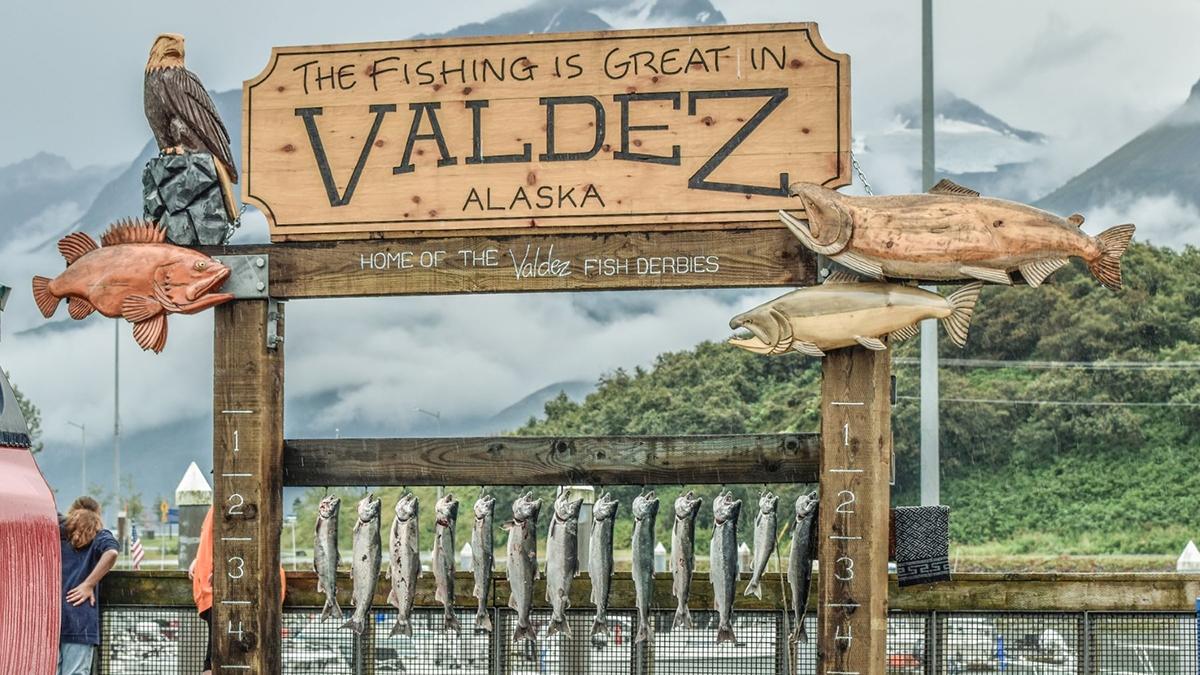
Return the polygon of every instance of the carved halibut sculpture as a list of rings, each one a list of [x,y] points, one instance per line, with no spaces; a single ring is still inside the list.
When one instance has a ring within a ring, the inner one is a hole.
[[[806,221],[780,210],[780,218],[805,246],[857,273],[878,280],[886,277],[925,280],[955,280],[976,279],[1001,284],[1012,284],[1010,274],[1019,270],[1028,285],[1035,287],[1074,256],[1082,259],[1102,285],[1117,291],[1121,286],[1120,258],[1128,246],[1135,229],[1133,224],[1117,225],[1093,237],[1080,230],[1084,218],[1077,214],[1065,219],[1025,204],[981,197],[976,192],[943,179],[927,194],[872,197],[851,197],[814,184],[796,183],[790,188],[806,210]]]
[[[965,344],[972,316],[982,285],[977,282],[963,286],[946,297],[915,287],[888,283],[852,281],[849,275],[835,273],[822,285],[796,290],[734,317],[730,322],[730,328],[749,330],[749,336],[731,338],[730,344],[755,353],[773,355],[794,350],[812,356],[823,356],[826,351],[858,344],[873,350],[886,350],[885,337],[897,341],[911,338],[918,333],[918,323],[925,319],[939,319],[953,342],[961,347]]]
[[[63,298],[67,298],[70,316],[78,321],[97,311],[109,318],[123,317],[133,324],[134,338],[143,349],[161,352],[167,339],[166,315],[172,313],[193,314],[233,299],[233,295],[217,293],[230,274],[229,268],[208,256],[194,250],[165,243],[165,231],[152,223],[132,219],[115,223],[102,237],[100,247],[87,233],[71,233],[59,242],[58,249],[67,261],[67,269],[54,279],[34,275],[32,284],[35,302],[45,317],[51,318]]]

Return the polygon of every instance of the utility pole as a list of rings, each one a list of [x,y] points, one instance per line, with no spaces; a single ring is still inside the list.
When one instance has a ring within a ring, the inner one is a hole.
[[[938,336],[936,321],[926,320],[921,323],[920,357],[920,488],[922,506],[940,504],[940,453]],[[928,190],[935,183],[935,112],[934,108],[932,0],[922,0],[922,190]],[[936,286],[928,286],[929,290],[936,290]]]
[[[119,359],[120,325],[119,320],[114,320],[114,398],[113,431],[114,481],[114,498],[116,502],[115,511],[118,515],[122,509],[120,478],[120,444],[119,440],[120,434],[119,407]]]
[[[436,421],[437,432],[438,438],[442,437],[441,415],[441,411],[431,411],[419,407],[414,408],[415,412],[431,417]],[[440,501],[444,494],[444,486],[438,486],[436,492],[437,499]]]

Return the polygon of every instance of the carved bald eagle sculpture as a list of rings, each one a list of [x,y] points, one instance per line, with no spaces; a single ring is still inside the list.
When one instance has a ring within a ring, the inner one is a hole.
[[[184,36],[169,33],[158,36],[153,45],[146,65],[144,84],[144,110],[161,152],[165,154],[180,154],[188,152],[208,153],[212,156],[222,188],[226,208],[232,221],[236,219],[237,209],[232,186],[239,181],[230,146],[230,138],[211,98],[197,76],[184,66]]]

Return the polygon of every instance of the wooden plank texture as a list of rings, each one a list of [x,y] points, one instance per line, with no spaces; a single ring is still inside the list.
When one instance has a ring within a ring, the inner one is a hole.
[[[396,237],[410,231],[661,225],[745,220],[775,223],[775,210],[788,206],[787,185],[800,180],[836,187],[850,181],[850,57],[827,48],[812,22],[424,40],[275,48],[261,74],[243,87],[243,199],[261,208],[271,224],[273,240],[296,236],[365,238],[376,232]]]
[[[280,466],[283,443],[283,346],[271,351],[266,348],[268,302],[264,300],[233,301],[216,308],[214,347],[214,433],[213,437],[214,533],[214,595],[213,602],[214,672],[251,672],[266,675],[281,672],[281,606],[279,572],[282,519],[282,486]],[[282,336],[282,309],[280,305],[279,331]],[[248,666],[250,671],[223,668]]]
[[[1151,573],[1093,574],[995,574],[957,573],[951,581],[925,586],[898,588],[894,574],[889,580],[889,609],[899,611],[1121,611],[1189,612],[1194,606],[1194,599],[1200,596],[1200,574]],[[103,605],[178,607],[194,609],[190,581],[182,571],[144,571],[113,570],[100,587]],[[316,577],[312,571],[286,571],[288,591],[285,607],[321,607],[325,596],[316,592]],[[766,574],[762,601],[752,596],[737,596],[736,610],[782,609],[778,575],[772,572]],[[615,609],[633,609],[632,584],[628,572],[616,572],[610,604]],[[695,573],[688,607],[697,610],[711,608],[711,585],[705,572]],[[572,585],[572,607],[590,607],[590,580],[585,572]],[[665,609],[673,607],[669,574],[656,577],[655,603]],[[430,584],[418,588],[417,606],[439,607]],[[504,607],[509,594],[504,579],[498,577],[492,598],[496,606]],[[342,571],[339,588],[350,589],[348,571]],[[455,589],[471,589],[465,571]],[[809,611],[816,611],[817,595],[810,595]],[[534,593],[534,602],[545,606],[544,594]],[[385,595],[389,584],[382,580],[376,590]],[[819,584],[820,571],[814,572],[814,583]],[[473,597],[463,607],[474,607]]]
[[[389,485],[566,485],[570,484],[625,485],[816,482],[818,441],[815,434],[766,434],[721,436],[421,438],[377,439],[305,439],[285,441],[282,476],[285,486]]]
[[[265,246],[232,246],[204,248],[211,255],[269,254],[270,295],[277,299],[505,292],[587,291],[692,288],[797,286],[815,284],[815,257],[787,230],[757,230],[744,228],[723,232],[705,231],[605,234],[567,234],[461,237],[330,243],[294,243]]]
[[[874,351],[858,346],[829,352],[823,361],[821,417],[820,496],[818,559],[824,573],[819,580],[818,671],[821,675],[849,674],[878,675],[885,674],[888,595],[888,547],[891,449],[890,396],[890,350]]]

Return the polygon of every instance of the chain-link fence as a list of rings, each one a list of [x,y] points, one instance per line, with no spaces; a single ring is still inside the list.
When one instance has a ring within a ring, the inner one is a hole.
[[[571,635],[545,636],[549,612],[535,611],[531,618],[538,630],[537,642],[512,642],[516,616],[508,608],[491,612],[497,636],[475,632],[475,611],[458,610],[459,633],[444,632],[441,609],[415,609],[412,636],[390,636],[397,615],[390,607],[373,610],[370,630],[359,638],[334,620],[319,621],[319,609],[290,608],[285,612],[282,655],[284,675],[353,675],[375,673],[439,674],[444,673],[531,675],[557,674],[582,675],[678,675],[700,673],[735,675],[811,674],[816,672],[816,615],[805,618],[809,639],[789,655],[786,636],[791,627],[782,612],[750,611],[735,613],[736,644],[715,645],[716,616],[714,612],[693,611],[694,628],[671,629],[672,611],[654,612],[655,635],[652,644],[633,644],[637,618],[633,611],[618,610],[608,613],[608,633],[592,635],[592,613],[585,609],[570,612]],[[888,674],[949,674],[988,672],[1012,674],[1131,675],[1200,675],[1196,614],[1184,612],[891,612],[887,645]],[[199,672],[208,631],[192,609],[110,605],[103,608],[99,671],[103,675],[193,675]]]

